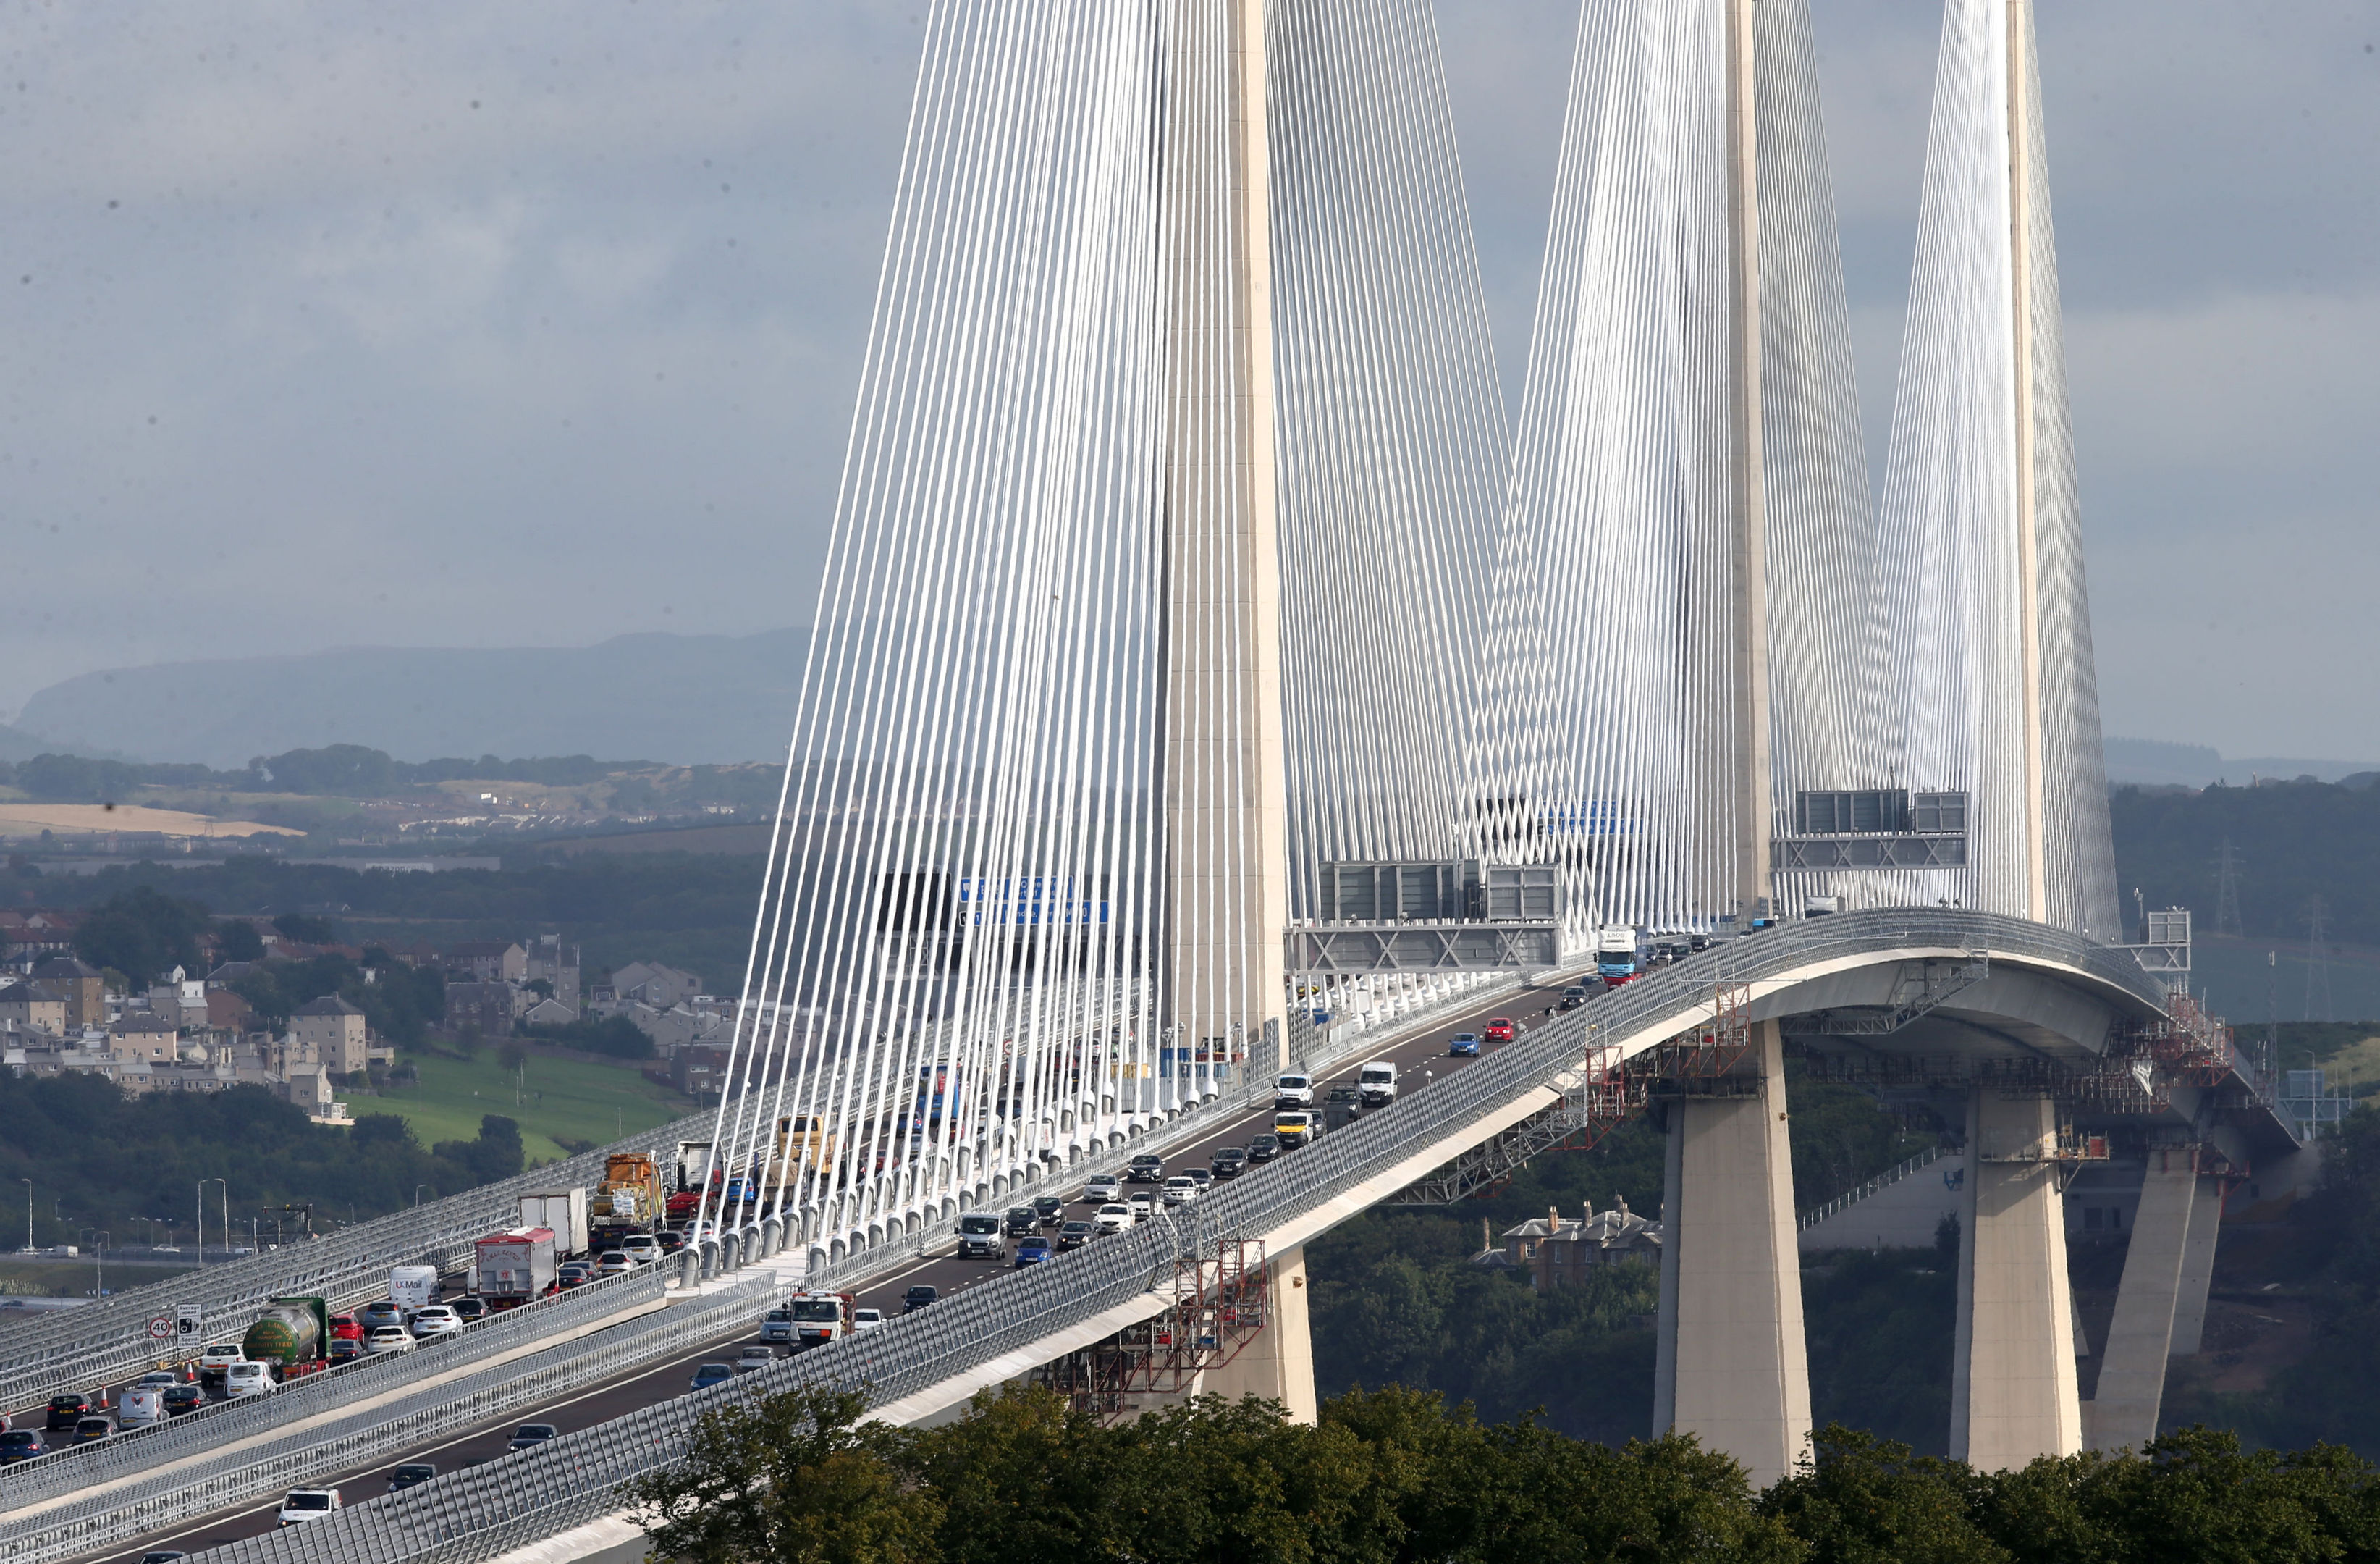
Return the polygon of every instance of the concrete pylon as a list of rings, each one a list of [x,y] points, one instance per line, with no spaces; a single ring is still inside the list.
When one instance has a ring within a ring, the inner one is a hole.
[[[2169,1353],[2174,1356],[2191,1356],[2202,1350],[2204,1321],[2227,1189],[2224,1179],[2202,1173],[2198,1178],[2192,1206],[2188,1241],[2184,1250]]]
[[[1745,1465],[1757,1487],[1789,1474],[1809,1442],[1811,1411],[1779,1029],[1771,1020],[1754,1023],[1754,1045],[1742,1096],[1685,1098],[1670,1104],[1654,1428],[1691,1434]]]
[[[1265,1326],[1229,1363],[1201,1375],[1196,1392],[1236,1399],[1250,1395],[1282,1402],[1292,1421],[1311,1425],[1318,1419],[1318,1400],[1315,1384],[1306,1272],[1302,1245],[1269,1259],[1268,1287],[1272,1307]]]
[[[1251,1071],[1276,1072],[1286,1040],[1285,1013],[1283,940],[1288,919],[1284,743],[1281,705],[1277,497],[1264,0],[1230,0],[1223,92],[1210,92],[1210,63],[1187,51],[1175,66],[1174,114],[1184,128],[1165,169],[1166,199],[1175,207],[1164,454],[1167,482],[1164,758],[1167,932],[1166,1008],[1178,1048],[1240,1047]]]
[[[2192,1147],[2151,1148],[2095,1397],[2083,1409],[2089,1446],[2103,1450],[2143,1448],[2155,1435],[2190,1236],[2198,1179]]]
[[[1950,1455],[1988,1472],[2021,1467],[2039,1456],[2077,1454],[2082,1438],[2062,1206],[2055,1163],[2056,1109],[2048,1096],[1978,1088],[1970,1096],[1968,1118],[1969,1162],[1961,1209],[1961,1240],[1952,1393]]]

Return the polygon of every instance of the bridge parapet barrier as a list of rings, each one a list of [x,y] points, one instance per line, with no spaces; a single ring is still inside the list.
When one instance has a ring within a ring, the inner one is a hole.
[[[1662,1027],[1705,1004],[1718,976],[1755,983],[1833,959],[1920,947],[2035,959],[2078,971],[2151,1007],[2161,996],[2131,959],[2067,932],[1961,910],[1871,910],[1774,929],[1656,971],[1524,1035],[1517,1042],[1289,1156],[1263,1166],[1191,1206],[1043,1265],[1004,1276],[862,1335],[718,1386],[345,1511],[334,1519],[235,1544],[206,1556],[224,1564],[290,1561],[470,1564],[626,1509],[618,1485],[679,1460],[694,1418],[727,1401],[814,1383],[863,1388],[878,1407],[1030,1357],[1036,1345],[1147,1294],[1224,1233],[1261,1238],[1399,1168],[1418,1146],[1442,1142],[1583,1065],[1592,1027],[1613,1037]]]
[[[390,1265],[421,1263],[453,1265],[467,1255],[474,1240],[516,1220],[519,1195],[560,1185],[594,1182],[613,1151],[674,1148],[678,1141],[707,1139],[713,1113],[705,1111],[520,1175],[313,1240],[202,1268],[188,1276],[134,1288],[89,1304],[14,1324],[0,1335],[0,1410],[21,1407],[63,1388],[81,1388],[166,1362],[194,1358],[197,1348],[162,1347],[146,1334],[151,1318],[173,1315],[179,1305],[197,1305],[205,1314],[207,1340],[226,1339],[242,1333],[273,1297],[321,1294],[337,1310],[383,1295]]]
[[[662,1300],[667,1282],[661,1266],[655,1264],[496,1314],[450,1338],[438,1338],[409,1352],[376,1355],[296,1382],[270,1395],[223,1401],[149,1427],[125,1431],[100,1444],[67,1448],[0,1469],[0,1517],[57,1497],[313,1416],[419,1377],[469,1366]]]
[[[682,1351],[689,1336],[698,1338],[753,1314],[775,1289],[773,1278],[758,1276],[712,1298],[662,1311],[597,1334],[546,1360],[455,1385],[435,1385],[390,1404],[358,1411],[323,1426],[293,1432],[286,1439],[263,1442],[52,1509],[12,1525],[0,1537],[0,1564],[50,1564],[121,1544],[226,1506],[249,1502],[338,1472],[401,1456],[431,1440],[495,1418],[511,1416],[559,1396],[668,1359]],[[371,1533],[360,1547],[306,1555],[345,1560],[408,1556],[370,1550],[382,1545]],[[233,1554],[247,1543],[208,1551],[207,1558]],[[290,1538],[298,1528],[249,1542]]]

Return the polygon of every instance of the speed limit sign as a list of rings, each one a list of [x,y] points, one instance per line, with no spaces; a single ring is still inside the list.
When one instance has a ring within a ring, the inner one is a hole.
[[[162,1341],[172,1338],[175,1333],[175,1321],[167,1316],[160,1315],[149,1321],[148,1333],[151,1339]]]

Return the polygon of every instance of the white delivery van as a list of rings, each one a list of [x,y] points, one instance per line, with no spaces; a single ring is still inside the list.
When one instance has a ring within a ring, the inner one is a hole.
[[[1365,1062],[1359,1069],[1358,1086],[1360,1101],[1366,1108],[1376,1108],[1387,1106],[1394,1101],[1397,1091],[1397,1066],[1388,1059]]]
[[[164,1404],[164,1387],[160,1386],[136,1386],[124,1391],[119,1399],[117,1420],[120,1427],[146,1426],[164,1421],[167,1415]]]
[[[408,1319],[418,1310],[440,1299],[440,1273],[434,1265],[404,1265],[392,1268],[389,1280],[389,1298]]]

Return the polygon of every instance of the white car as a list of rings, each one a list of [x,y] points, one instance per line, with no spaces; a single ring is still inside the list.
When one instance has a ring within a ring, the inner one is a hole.
[[[1127,1205],[1118,1203],[1109,1203],[1100,1206],[1095,1214],[1094,1222],[1097,1232],[1102,1235],[1120,1233],[1132,1225],[1131,1212]]]
[[[1147,1221],[1154,1215],[1156,1208],[1156,1198],[1148,1191],[1139,1191],[1132,1195],[1126,1203],[1127,1207],[1135,1223]]]
[[[880,1309],[870,1307],[860,1307],[854,1310],[854,1328],[859,1332],[880,1327],[884,1322],[884,1317]]]
[[[621,1240],[620,1250],[639,1264],[652,1264],[662,1259],[662,1252],[656,1239],[647,1234],[632,1234]]]
[[[424,1306],[414,1313],[411,1324],[412,1334],[419,1339],[458,1333],[465,1328],[465,1322],[450,1306],[434,1303]]]
[[[371,1328],[364,1337],[365,1351],[370,1354],[409,1351],[417,1345],[416,1338],[404,1326],[396,1325],[382,1325]]]
[[[243,1360],[228,1364],[225,1371],[225,1394],[227,1399],[237,1399],[269,1394],[278,1389],[278,1383],[271,1372],[271,1366],[262,1361]]]
[[[239,1342],[207,1345],[203,1350],[199,1360],[199,1369],[201,1374],[223,1372],[232,1364],[244,1360],[244,1350]]]
[[[1098,1205],[1120,1199],[1121,1180],[1114,1175],[1099,1175],[1087,1180],[1084,1197],[1086,1203]]]
[[[1161,1192],[1162,1203],[1166,1208],[1171,1209],[1197,1198],[1200,1190],[1195,1181],[1183,1174],[1167,1179]]]
[[[335,1487],[316,1489],[292,1489],[285,1494],[277,1516],[278,1526],[285,1527],[320,1520],[336,1514],[343,1507],[343,1497]]]
[[[744,1346],[731,1366],[739,1374],[770,1367],[778,1360],[774,1348],[765,1344],[750,1344]]]

